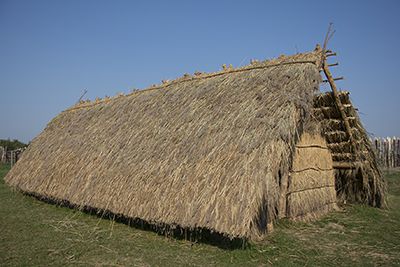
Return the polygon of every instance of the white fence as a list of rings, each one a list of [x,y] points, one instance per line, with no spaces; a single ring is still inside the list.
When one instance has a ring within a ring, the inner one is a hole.
[[[400,137],[388,137],[386,138],[376,138],[372,140],[372,144],[374,145],[380,163],[383,167],[387,168],[391,168],[400,167]]]

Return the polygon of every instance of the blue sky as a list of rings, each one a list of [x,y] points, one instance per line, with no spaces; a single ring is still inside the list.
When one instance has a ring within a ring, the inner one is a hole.
[[[121,92],[127,93],[133,88],[145,88],[164,79],[172,79],[188,73],[219,70],[223,63],[238,66],[248,64],[251,58],[263,59],[310,50],[323,41],[329,22],[333,22],[336,32],[329,47],[337,52],[340,65],[333,70],[336,76],[344,75],[346,80],[338,82],[340,88],[350,91],[353,102],[359,108],[363,122],[368,131],[377,136],[400,136],[399,102],[400,98],[399,72],[400,52],[400,1],[181,1],[39,1],[0,0],[0,138],[19,139],[26,142],[38,135],[50,120],[60,112],[75,103],[86,87],[88,98],[111,96]]]

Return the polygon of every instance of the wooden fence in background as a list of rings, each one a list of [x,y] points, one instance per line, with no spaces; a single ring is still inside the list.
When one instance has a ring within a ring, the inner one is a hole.
[[[0,146],[0,163],[12,164],[10,165],[13,166],[19,159],[26,148],[21,148],[14,150],[8,150],[7,147]]]
[[[378,159],[381,165],[386,168],[391,168],[400,167],[400,137],[388,137],[386,138],[376,138],[372,140],[372,144],[374,145]]]

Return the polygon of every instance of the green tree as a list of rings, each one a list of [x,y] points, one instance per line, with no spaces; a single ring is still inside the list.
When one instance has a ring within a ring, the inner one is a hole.
[[[7,147],[8,150],[13,150],[27,146],[28,145],[16,139],[12,140],[8,139],[0,139],[0,146]]]

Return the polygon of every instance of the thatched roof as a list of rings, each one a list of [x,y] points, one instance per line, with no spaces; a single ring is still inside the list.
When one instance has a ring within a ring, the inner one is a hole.
[[[318,66],[321,50],[257,63],[238,69],[227,69],[220,72],[187,77],[152,88],[112,99],[80,104],[61,113],[50,122],[42,133],[34,139],[22,158],[6,177],[6,182],[22,191],[58,200],[66,200],[75,205],[92,207],[155,223],[162,223],[192,228],[203,227],[234,237],[248,237],[263,230],[258,229],[259,211],[267,209],[269,222],[273,219],[278,195],[276,176],[280,166],[289,164],[291,152],[311,108],[314,94],[318,89],[320,78]]]

